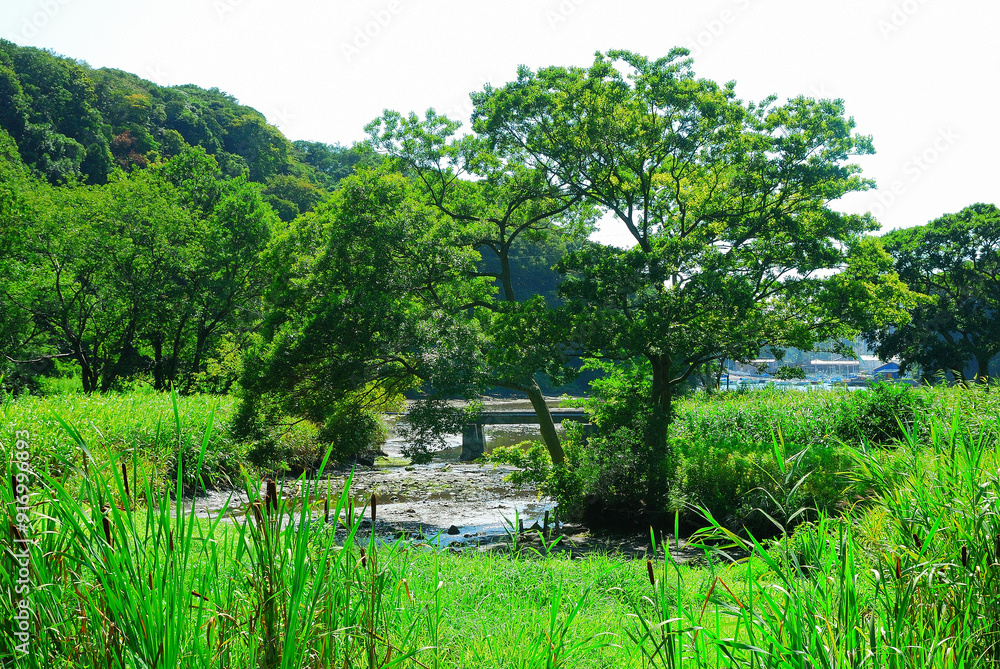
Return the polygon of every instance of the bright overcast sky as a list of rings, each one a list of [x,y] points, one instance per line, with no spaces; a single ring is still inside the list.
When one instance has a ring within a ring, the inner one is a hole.
[[[996,130],[1000,65],[1000,4],[989,0],[707,0],[699,2],[619,0],[1,0],[0,36],[20,44],[43,47],[97,66],[123,69],[164,85],[191,83],[219,88],[262,112],[290,138],[349,144],[364,137],[363,126],[386,109],[422,111],[429,107],[467,121],[471,109],[467,95],[487,82],[499,85],[514,78],[517,66],[590,65],[595,51],[622,48],[657,58],[679,44],[692,49],[697,76],[735,82],[743,100],[804,95],[843,98],[861,133],[873,135],[877,155],[860,160],[866,176],[876,179],[880,190],[855,195],[837,205],[846,212],[874,211],[885,230],[920,224],[978,201],[1000,203],[1000,179],[994,161],[1000,153],[1000,134]],[[608,241],[624,240],[606,229],[601,236]]]

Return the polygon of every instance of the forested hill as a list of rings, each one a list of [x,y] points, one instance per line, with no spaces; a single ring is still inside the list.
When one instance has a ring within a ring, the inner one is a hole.
[[[179,154],[186,146],[199,146],[215,157],[225,177],[243,175],[265,185],[264,196],[283,220],[291,220],[297,214],[311,209],[361,157],[356,151],[336,145],[301,141],[291,142],[257,110],[240,104],[234,97],[214,88],[207,90],[191,85],[165,87],[115,69],[92,69],[88,64],[0,39],[0,127],[14,139],[24,162],[39,176],[54,184],[81,183],[104,184],[115,167],[130,171]]]

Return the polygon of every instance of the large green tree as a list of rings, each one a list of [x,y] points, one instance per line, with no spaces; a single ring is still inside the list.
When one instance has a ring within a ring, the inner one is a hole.
[[[650,370],[644,434],[651,497],[660,492],[666,453],[666,435],[676,388],[705,363],[720,359],[749,360],[763,347],[808,349],[821,341],[839,338],[852,330],[845,316],[897,314],[908,298],[876,244],[862,243],[862,236],[878,226],[870,216],[841,215],[828,205],[839,196],[871,187],[849,159],[872,151],[870,138],[856,135],[840,101],[797,98],[779,105],[772,98],[756,104],[739,101],[732,83],[723,86],[695,76],[685,50],[677,49],[655,61],[624,50],[598,54],[591,68],[521,68],[516,81],[475,94],[474,129],[494,146],[523,156],[529,169],[542,170],[561,191],[587,199],[611,213],[636,241],[629,250],[591,244],[560,263],[568,277],[562,289],[592,353],[614,359],[643,359]]]
[[[343,180],[331,199],[297,220],[272,243],[266,258],[273,282],[267,296],[268,308],[259,346],[246,360],[237,430],[266,448],[283,426],[306,419],[322,426],[321,439],[334,445],[337,457],[346,459],[364,449],[375,430],[376,414],[394,405],[402,392],[421,382],[438,398],[471,395],[483,366],[475,348],[475,323],[454,316],[489,297],[489,287],[484,280],[468,282],[468,273],[474,270],[476,254],[455,244],[456,227],[434,207],[429,206],[406,177],[383,168],[364,170]]]
[[[951,372],[964,381],[968,378],[990,379],[990,362],[1000,353],[1000,211],[995,205],[975,204],[957,213],[943,216],[925,225],[894,231],[880,238],[895,261],[895,270],[911,289],[930,295],[933,300],[916,306],[909,321],[890,324],[867,333],[878,354],[884,360],[899,355],[903,369],[918,365],[927,379],[939,372]]]

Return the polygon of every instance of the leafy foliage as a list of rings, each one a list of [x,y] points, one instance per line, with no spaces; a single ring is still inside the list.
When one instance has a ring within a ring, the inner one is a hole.
[[[332,189],[357,161],[350,149],[306,143],[296,148],[256,110],[239,104],[235,98],[216,89],[205,90],[193,85],[163,87],[128,73],[111,69],[93,69],[83,63],[42,50],[0,41],[0,127],[15,139],[25,162],[37,174],[55,185],[79,182],[105,184],[115,168],[131,171],[176,155],[188,147],[200,147],[215,158],[227,178],[244,175],[253,182],[269,183],[281,177],[309,185],[299,187],[309,191]],[[295,214],[306,211],[301,197],[281,199],[297,206]]]
[[[5,228],[3,235],[12,241],[0,250],[2,283],[0,287],[0,328],[7,333],[2,344],[7,359],[27,363],[68,358],[78,363],[85,392],[107,391],[136,376],[148,374],[157,390],[177,383],[187,390],[227,334],[246,340],[265,280],[259,255],[271,235],[276,219],[255,185],[242,178],[224,179],[214,160],[199,149],[187,149],[173,159],[127,175],[118,171],[107,185],[84,187],[56,187],[24,177],[19,190],[20,226]]]
[[[628,250],[590,244],[562,259],[558,268],[568,276],[560,288],[573,318],[573,337],[589,354],[620,360],[644,360],[650,375],[645,401],[642,461],[648,463],[645,496],[648,508],[659,508],[668,468],[667,433],[675,390],[706,363],[724,359],[749,361],[764,347],[811,349],[822,341],[842,338],[868,320],[903,320],[914,299],[893,275],[888,257],[862,235],[878,226],[870,216],[841,215],[828,206],[837,198],[872,186],[849,159],[872,152],[870,138],[855,134],[842,101],[796,98],[780,106],[772,99],[750,105],[737,99],[733,86],[696,78],[685,50],[677,49],[655,61],[624,50],[598,54],[591,68],[520,68],[516,81],[475,94],[474,129],[492,145],[516,155],[560,189],[613,214],[637,242]]]
[[[476,258],[447,243],[454,233],[449,223],[414,195],[412,184],[404,177],[376,167],[347,178],[332,198],[314,213],[301,218],[270,247],[267,261],[276,280],[268,296],[269,307],[262,340],[248,360],[242,381],[243,393],[239,423],[242,434],[266,443],[288,419],[309,421],[323,426],[320,434],[326,442],[339,444],[336,456],[353,456],[372,444],[376,414],[397,406],[401,394],[419,380],[433,389],[434,396],[468,395],[480,372],[478,358],[468,344],[476,334],[467,322],[451,318],[458,308],[485,295],[488,287],[464,280]]]
[[[933,299],[917,306],[908,322],[892,322],[868,331],[869,339],[882,359],[898,356],[902,359],[901,369],[918,366],[928,380],[939,372],[952,372],[959,378],[990,378],[992,361],[1000,352],[1000,284],[997,279],[1000,268],[1000,212],[995,205],[975,204],[956,214],[946,215],[925,225],[892,232],[880,238],[895,261],[895,268],[899,275],[913,290],[930,295]]]

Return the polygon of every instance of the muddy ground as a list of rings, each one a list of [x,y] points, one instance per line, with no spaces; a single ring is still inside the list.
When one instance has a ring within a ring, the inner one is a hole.
[[[513,467],[460,463],[461,436],[450,436],[428,465],[408,465],[402,455],[404,432],[395,430],[384,447],[384,455],[374,467],[360,466],[336,473],[320,481],[305,483],[319,493],[312,496],[313,514],[324,514],[324,499],[329,495],[334,506],[350,476],[352,501],[357,512],[366,514],[372,494],[377,500],[376,534],[388,541],[397,539],[439,545],[455,551],[508,551],[513,540],[527,548],[544,549],[540,532],[549,538],[546,544],[561,536],[553,550],[579,556],[594,551],[616,553],[635,558],[645,557],[650,548],[649,533],[618,534],[590,532],[581,525],[561,522],[554,501],[544,497],[533,487],[516,487],[506,480]],[[215,517],[222,513],[232,520],[240,520],[249,510],[246,491],[215,491],[186,501],[200,517]],[[495,447],[538,438],[537,426],[529,425],[487,426],[487,453]],[[302,494],[297,480],[279,482],[285,506],[294,508]],[[487,410],[511,410],[531,408],[524,400],[490,400]],[[678,561],[688,561],[702,555],[682,547],[672,551]],[[370,521],[365,522],[363,534],[371,531]],[[560,401],[552,398],[553,407]]]
[[[313,517],[323,516],[327,496],[333,508],[351,476],[351,499],[356,514],[363,514],[362,538],[371,531],[370,500],[374,494],[376,501],[375,533],[388,542],[398,539],[441,546],[454,551],[507,551],[515,540],[519,546],[544,552],[543,537],[547,537],[546,545],[562,536],[551,550],[577,557],[595,551],[620,554],[632,558],[645,558],[650,548],[649,533],[623,533],[592,532],[578,524],[561,522],[555,503],[529,487],[516,487],[504,479],[513,468],[446,462],[420,466],[380,465],[336,473],[322,480],[305,482],[319,494],[311,496]],[[227,520],[241,522],[249,509],[246,491],[214,491],[186,501],[199,517],[213,518],[225,512]],[[286,508],[296,510],[302,494],[298,480],[279,483],[280,495]],[[687,561],[701,557],[699,552],[682,547],[671,552],[678,561]]]

